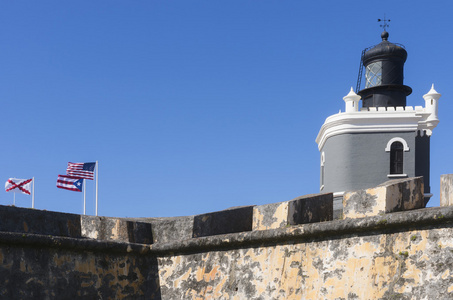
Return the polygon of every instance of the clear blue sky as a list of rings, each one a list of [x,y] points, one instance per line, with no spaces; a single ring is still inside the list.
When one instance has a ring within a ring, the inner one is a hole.
[[[408,54],[404,82],[413,89],[407,105],[425,105],[422,97],[433,84],[441,95],[439,116],[441,121],[431,139],[431,185],[434,196],[430,204],[439,205],[439,178],[441,174],[453,173],[453,143],[451,139],[453,102],[452,44],[453,40],[452,1],[188,1],[0,1],[0,122],[3,129],[0,153],[0,178],[36,178],[35,208],[82,214],[83,194],[55,188],[57,175],[64,174],[68,161],[83,162],[99,161],[99,215],[125,217],[156,217],[201,214],[237,206],[279,202],[319,191],[319,154],[315,139],[326,117],[344,109],[343,98],[356,83],[361,50],[380,42],[381,30],[376,18],[390,17],[389,41],[405,44]],[[94,214],[94,184],[89,182],[87,190],[87,214]],[[17,194],[16,206],[31,207],[31,197]],[[0,204],[13,204],[13,194],[2,192]]]

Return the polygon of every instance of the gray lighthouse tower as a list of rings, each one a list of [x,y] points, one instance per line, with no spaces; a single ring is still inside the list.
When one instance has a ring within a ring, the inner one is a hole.
[[[381,34],[382,42],[366,50],[362,56],[362,62],[365,69],[366,87],[356,93],[352,90],[344,97],[345,111],[328,117],[322,126],[316,139],[321,156],[320,167],[320,192],[334,192],[334,210],[337,215],[341,213],[343,192],[373,187],[391,179],[421,176],[424,178],[425,204],[431,196],[430,191],[430,138],[432,131],[438,124],[438,101],[441,95],[434,90],[434,84],[424,97],[425,106],[406,106],[406,97],[412,93],[412,88],[403,84],[404,69],[407,53],[403,46],[388,42],[389,34],[385,31]]]

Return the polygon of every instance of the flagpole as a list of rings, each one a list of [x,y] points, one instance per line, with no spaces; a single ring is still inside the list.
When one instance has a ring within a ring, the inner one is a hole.
[[[83,201],[83,214],[86,215],[86,181],[87,180],[83,179],[83,194],[84,192]]]
[[[98,172],[99,164],[97,160],[96,163],[96,198],[95,196],[96,200],[96,216],[98,216]]]
[[[35,178],[33,176],[32,180],[32,184],[33,182],[32,187],[32,208],[34,208],[34,199],[35,185],[34,186],[35,182]]]
[[[15,207],[15,194],[17,193],[13,192],[14,196],[13,200],[13,204]]]

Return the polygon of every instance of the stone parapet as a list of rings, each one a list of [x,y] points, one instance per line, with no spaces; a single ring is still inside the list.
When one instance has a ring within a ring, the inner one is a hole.
[[[453,174],[447,174],[445,175],[441,175],[440,180],[440,206],[449,206],[453,205]]]
[[[288,224],[293,225],[312,223],[319,222],[329,221],[333,220],[333,193],[327,193],[325,194],[318,194],[302,196],[295,199],[289,201],[288,212]]]
[[[204,214],[194,216],[193,227],[193,238],[206,236],[240,232],[248,231],[252,231],[253,211],[253,206],[245,206],[241,207],[234,207],[226,210]]]
[[[308,242],[315,238],[322,240],[331,240],[336,237],[362,234],[367,235],[382,231],[393,232],[397,232],[401,229],[416,228],[430,228],[431,226],[452,227],[453,221],[453,206],[451,207],[435,207],[418,210],[400,212],[384,215],[378,215],[364,218],[337,220],[326,222],[313,223],[268,230],[261,230],[203,237],[196,239],[190,239],[182,241],[175,241],[163,244],[156,244],[150,245],[151,253],[158,255],[165,255],[166,253],[181,254],[190,253],[194,251],[202,252],[205,249],[214,250],[237,249],[247,247],[254,247],[258,245],[272,245],[277,243],[298,242]]]
[[[131,221],[124,219],[82,215],[80,218],[81,220],[82,236],[87,237],[92,239],[114,241],[148,244],[153,244],[153,237],[151,224],[147,223]]]
[[[11,206],[0,206],[0,231],[7,232],[15,232],[46,235],[68,237],[78,238],[82,237],[81,228],[80,215],[47,211],[34,209],[28,209]]]
[[[416,177],[414,178],[391,180],[384,183],[376,187],[362,190],[346,192],[343,198],[343,218],[360,218],[401,211],[423,208],[425,205],[424,198],[423,177]]]
[[[110,240],[98,240],[82,238],[72,238],[31,233],[9,232],[0,231],[0,244],[15,245],[24,245],[65,249],[71,249],[75,251],[99,251],[117,253],[129,253],[139,255],[164,255],[168,253],[189,253],[195,250],[200,252],[204,249],[216,250],[240,248],[257,245],[284,243],[289,241],[298,242],[309,241],[316,237],[323,240],[329,240],[344,235],[370,234],[374,232],[383,230],[397,232],[411,227],[421,229],[436,226],[452,228],[453,220],[453,206],[447,207],[433,207],[420,210],[408,211],[357,219],[349,219],[299,225],[269,230],[244,232],[202,237],[197,239],[189,239],[182,241],[174,241],[149,245]]]
[[[253,209],[253,219],[252,230],[266,230],[271,229],[282,228],[288,225],[288,201],[282,202],[255,206]]]
[[[148,244],[152,244],[153,240],[151,224],[128,219],[80,215],[33,209],[29,209],[10,206],[0,206],[0,232],[21,233],[44,235],[56,237],[87,238],[98,240],[102,240],[126,242]]]
[[[148,222],[151,224],[153,233],[153,243],[162,243],[171,242],[177,240],[183,240],[192,238],[193,232],[194,216],[183,216],[179,217],[148,218],[139,219],[144,222]]]
[[[289,201],[256,206],[253,209],[253,223],[252,230],[264,230],[282,228],[291,225],[305,224],[310,223],[328,221],[333,219],[333,193],[328,193],[326,194],[314,194],[298,197]]]

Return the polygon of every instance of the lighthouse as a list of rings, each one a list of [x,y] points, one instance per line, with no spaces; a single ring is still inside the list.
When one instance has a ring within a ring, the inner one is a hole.
[[[438,116],[438,101],[441,95],[432,86],[427,93],[420,98],[424,102],[424,106],[407,106],[407,97],[412,93],[412,89],[404,84],[404,64],[407,58],[407,52],[403,45],[389,42],[389,33],[384,30],[381,35],[381,42],[375,46],[365,49],[362,55],[361,62],[365,71],[365,88],[355,92],[352,88],[344,98],[345,111],[328,117],[322,126],[316,139],[320,153],[320,192],[334,192],[334,214],[338,219],[342,211],[342,197],[344,192],[374,187],[388,180],[424,176],[425,206],[431,196],[430,189],[430,138],[439,121]]]

